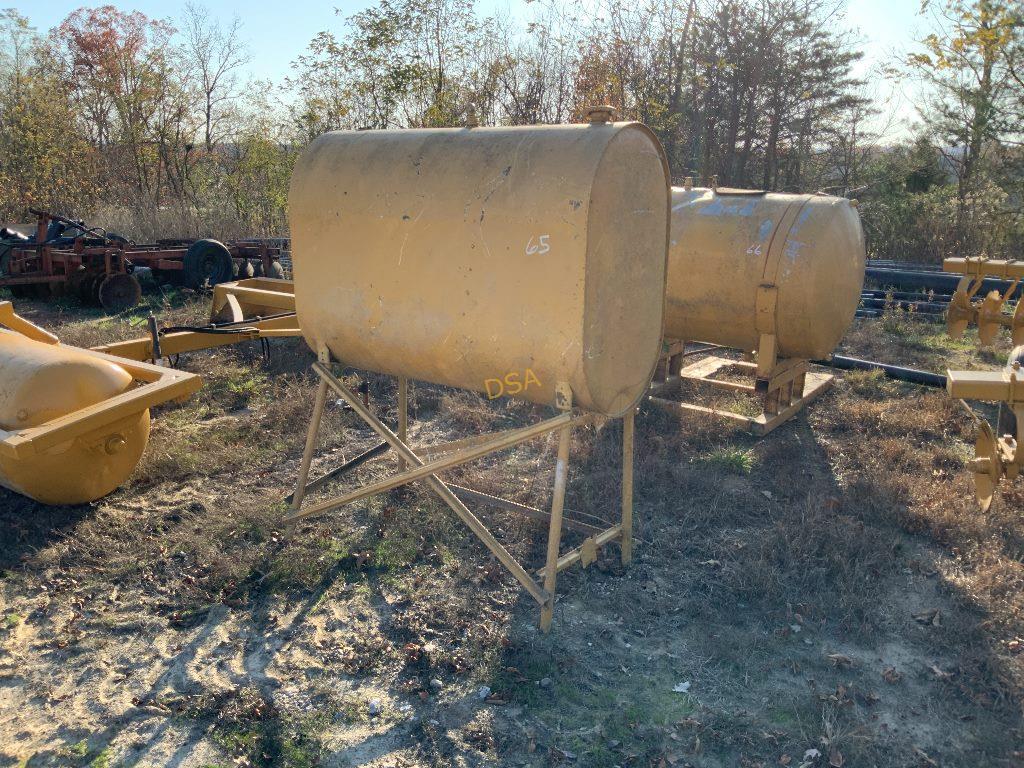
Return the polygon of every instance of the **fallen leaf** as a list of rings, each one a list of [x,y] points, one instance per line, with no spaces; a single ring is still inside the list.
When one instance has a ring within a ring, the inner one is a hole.
[[[923,750],[918,747],[914,747],[914,752],[916,756],[922,760],[922,762],[929,766],[937,767],[938,763],[927,754]]]
[[[849,656],[839,653],[827,654],[827,657],[835,667],[852,667],[853,661]]]
[[[837,749],[832,749],[830,752],[829,761],[829,765],[832,768],[841,768],[844,764],[845,760],[841,752]]]
[[[953,674],[949,672],[944,671],[935,664],[929,664],[928,667],[930,671],[934,674],[937,679],[942,680],[947,680],[952,678]]]
[[[903,678],[902,673],[898,672],[895,667],[891,666],[885,668],[881,673],[886,682],[893,684],[897,683]]]
[[[786,766],[790,765],[792,761],[792,757],[787,754],[782,754],[778,761],[780,765]]]
[[[941,615],[939,609],[931,609],[914,614],[913,614],[912,618],[919,623],[923,625],[927,625],[940,626],[941,622]]]
[[[671,689],[675,692],[686,693],[689,691],[691,685],[690,681],[686,681],[678,683]]]
[[[404,645],[404,650],[407,660],[411,662],[417,661],[421,655],[422,649],[416,642],[411,642]]]

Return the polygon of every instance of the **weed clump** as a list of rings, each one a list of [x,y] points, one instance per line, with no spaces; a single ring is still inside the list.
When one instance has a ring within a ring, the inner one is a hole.
[[[725,473],[737,475],[749,475],[755,466],[756,456],[752,449],[745,449],[734,446],[726,446],[714,450],[703,459],[705,463]]]

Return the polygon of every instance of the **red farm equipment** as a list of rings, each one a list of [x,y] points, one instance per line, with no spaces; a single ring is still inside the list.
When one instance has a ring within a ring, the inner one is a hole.
[[[289,248],[287,239],[218,241],[212,239],[190,240],[160,240],[151,244],[136,244],[116,234],[44,211],[29,209],[38,219],[34,236],[7,229],[0,231],[0,288],[9,288],[16,298],[46,298],[67,293],[76,294],[84,303],[98,303],[111,312],[123,311],[137,304],[141,297],[141,286],[134,271],[147,267],[156,280],[197,289],[240,278],[259,276],[278,278],[285,277],[279,257]]]

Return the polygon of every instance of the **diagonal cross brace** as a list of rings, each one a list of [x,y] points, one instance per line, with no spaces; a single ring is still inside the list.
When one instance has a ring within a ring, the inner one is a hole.
[[[515,445],[554,430],[571,426],[577,419],[567,412],[533,426],[497,435],[494,439],[452,456],[426,463],[415,454],[410,447],[363,405],[359,397],[338,380],[323,362],[318,361],[312,365],[324,383],[346,401],[359,416],[413,468],[342,498],[331,500],[289,516],[284,522],[293,522],[303,517],[337,507],[344,503],[424,478],[431,487],[535,599],[538,603],[545,605],[551,603],[551,593],[539,585],[525,569],[435,473],[442,470],[463,464],[498,450]]]
[[[283,522],[289,524],[339,508],[353,502],[435,475],[439,472],[458,467],[501,449],[517,445],[560,427],[571,419],[568,413],[529,427],[495,434],[490,439],[458,452],[419,465],[346,494],[337,496],[289,515]]]

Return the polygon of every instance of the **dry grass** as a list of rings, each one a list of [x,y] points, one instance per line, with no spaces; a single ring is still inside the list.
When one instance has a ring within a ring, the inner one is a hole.
[[[287,222],[282,215],[278,228],[272,231],[254,231],[253,225],[220,207],[213,209],[197,209],[191,206],[171,206],[162,208],[105,206],[86,216],[87,223],[102,225],[109,231],[118,233],[137,242],[152,242],[159,238],[198,238],[213,237],[223,240],[257,237],[287,237]]]
[[[102,754],[127,764],[164,764],[160,745],[186,743],[193,763],[256,765],[799,765],[808,749],[820,751],[812,766],[995,766],[1019,763],[1024,672],[1015,639],[1024,636],[1024,529],[1019,488],[1009,487],[987,516],[976,511],[965,467],[973,426],[944,395],[862,373],[848,374],[808,413],[760,441],[712,418],[676,417],[645,408],[638,421],[636,561],[623,570],[612,547],[591,570],[565,572],[552,636],[535,632],[535,606],[433,496],[417,487],[383,495],[297,527],[288,537],[274,527],[298,459],[313,387],[302,343],[281,342],[269,368],[246,346],[193,356],[182,363],[203,374],[207,387],[187,404],[159,409],[147,456],[128,486],[94,507],[45,509],[10,494],[3,496],[0,604],[9,620],[0,627],[0,680],[20,693],[18,714],[0,723],[8,761],[85,766]],[[545,410],[417,383],[412,392],[413,442],[430,443],[528,423]],[[618,503],[620,425],[607,421],[574,433],[567,509],[613,520]],[[982,357],[905,317],[884,325],[859,323],[844,342],[848,354],[938,369]],[[549,501],[555,440],[548,438],[454,472],[451,479],[542,507]],[[30,306],[40,321],[79,344],[135,335],[134,319]],[[375,436],[333,405],[314,474],[374,444]],[[517,557],[536,565],[542,557],[543,527],[505,513],[480,510]],[[125,680],[106,678],[110,648],[136,641],[169,649]],[[175,294],[160,303],[169,318],[198,318],[206,299]],[[375,408],[393,422],[394,382],[366,375]],[[388,456],[359,471],[364,483],[393,471]],[[134,681],[137,705],[116,694]],[[65,697],[57,715],[45,705],[55,696]],[[94,679],[102,695],[76,682]]]

